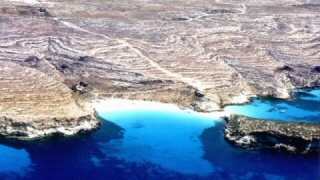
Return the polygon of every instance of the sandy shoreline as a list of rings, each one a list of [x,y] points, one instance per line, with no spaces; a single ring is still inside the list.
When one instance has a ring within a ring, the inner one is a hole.
[[[95,110],[98,114],[101,113],[113,112],[118,111],[134,110],[153,111],[176,111],[176,112],[180,111],[185,111],[189,113],[197,113],[197,115],[205,116],[215,118],[219,118],[227,116],[231,115],[230,114],[230,113],[223,111],[210,112],[208,113],[202,112],[198,112],[188,108],[182,108],[175,104],[166,103],[153,101],[133,100],[111,98],[109,99],[97,100],[93,102],[93,106]]]

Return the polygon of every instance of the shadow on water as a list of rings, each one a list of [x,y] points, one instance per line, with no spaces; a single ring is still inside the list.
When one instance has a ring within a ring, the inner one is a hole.
[[[33,141],[21,141],[13,139],[1,139],[0,144],[17,149],[25,149],[29,154],[32,161],[31,171],[25,177],[21,177],[13,173],[1,174],[0,179],[107,179],[199,179],[208,180],[215,179],[219,180],[226,179],[273,179],[285,177],[291,179],[317,179],[317,171],[315,167],[318,167],[317,157],[311,156],[303,156],[299,157],[267,151],[248,151],[230,144],[224,140],[222,131],[225,125],[223,121],[217,122],[215,126],[204,130],[200,136],[204,152],[203,158],[212,163],[215,168],[215,172],[205,177],[201,177],[193,175],[186,175],[171,171],[165,170],[158,166],[147,162],[143,164],[125,162],[112,157],[108,157],[101,149],[99,142],[109,142],[112,140],[123,138],[123,129],[115,124],[111,122],[103,120],[100,129],[90,133],[80,134],[74,137],[53,137],[41,140]],[[91,161],[93,157],[99,160],[98,165]]]
[[[22,151],[30,159],[31,164],[27,163],[27,167],[25,177],[18,172],[0,172],[0,179],[203,179],[207,180],[216,179],[305,179],[311,180],[318,179],[318,174],[319,160],[317,155],[292,155],[284,153],[280,153],[269,149],[247,150],[233,145],[224,140],[223,128],[227,124],[223,121],[217,121],[213,127],[206,125],[208,121],[200,121],[196,118],[195,124],[191,121],[184,121],[190,114],[178,116],[175,112],[175,123],[164,121],[162,119],[172,119],[171,114],[161,113],[161,118],[160,124],[154,123],[149,124],[153,133],[153,128],[158,128],[166,123],[170,128],[179,132],[181,128],[187,129],[191,127],[196,129],[200,128],[199,136],[203,150],[201,162],[205,159],[207,164],[214,167],[214,172],[206,176],[200,176],[180,173],[150,162],[148,158],[153,157],[146,157],[146,162],[139,163],[115,157],[117,156],[109,156],[112,151],[102,144],[112,145],[112,142],[124,143],[124,137],[125,129],[114,123],[101,118],[101,126],[99,130],[70,137],[53,136],[45,139],[30,141],[23,141],[12,139],[0,138],[0,145]],[[268,101],[269,104],[283,108],[287,111],[288,105],[311,111],[319,111],[319,101],[314,100],[312,94],[303,94],[301,99],[298,93],[295,99],[287,101],[272,99],[262,99],[262,101]],[[140,139],[144,140],[145,135],[143,130],[149,130],[139,120],[137,123],[133,123],[131,129],[134,133],[138,129],[143,133]],[[178,147],[179,137],[185,134],[174,134],[165,140],[166,144],[175,144],[170,146]],[[170,157],[170,159],[164,159],[166,164],[177,161],[178,157],[162,156],[158,156],[156,152],[154,158],[162,157]],[[180,159],[188,158],[192,160],[193,155],[189,154],[185,155],[186,147],[178,155],[183,155]],[[190,145],[190,139],[181,138],[180,146],[186,145]],[[130,128],[126,128],[126,135],[130,134]],[[317,118],[313,113],[310,118]],[[163,128],[163,133],[166,133],[167,128]],[[158,118],[158,113],[153,115]],[[206,122],[202,125],[201,126],[201,122]],[[132,116],[129,113],[128,118]]]
[[[16,172],[0,173],[0,179],[86,179],[160,179],[199,179],[199,176],[187,175],[188,176],[175,172],[166,170],[154,164],[146,162],[143,164],[127,162],[112,157],[108,157],[101,149],[100,142],[106,143],[112,140],[121,139],[123,138],[124,129],[111,122],[105,120],[101,120],[101,125],[100,129],[89,133],[78,134],[78,135],[71,137],[54,136],[40,140],[28,141],[23,141],[14,139],[0,138],[0,145],[7,146],[16,149],[25,149],[29,154],[32,164],[25,176],[22,176]]]
[[[104,164],[103,171],[94,165],[91,160],[92,156],[94,156],[102,159],[106,158],[104,153],[102,153],[96,141],[108,142],[114,139],[119,139],[123,138],[123,129],[113,123],[107,121],[101,120],[102,125],[99,130],[88,133],[79,134],[72,137],[67,137],[55,136],[41,140],[27,141],[12,139],[0,138],[0,144],[17,149],[25,149],[29,154],[32,163],[31,172],[26,176],[22,178],[27,179],[64,179],[68,178],[75,179],[88,179],[93,176],[102,178],[106,174],[116,177],[121,175],[123,170],[112,166],[108,166],[108,164]],[[1,179],[14,178],[14,173],[4,173],[0,175]]]
[[[203,148],[205,152],[203,158],[209,161],[216,166],[217,171],[213,177],[223,179],[238,179],[242,178],[247,179],[299,179],[318,180],[318,170],[319,164],[318,155],[314,154],[310,155],[293,155],[268,149],[263,149],[247,150],[241,147],[238,147],[229,143],[223,139],[223,135],[222,131],[225,126],[226,122],[220,122],[214,127],[205,129],[200,137],[203,144]]]

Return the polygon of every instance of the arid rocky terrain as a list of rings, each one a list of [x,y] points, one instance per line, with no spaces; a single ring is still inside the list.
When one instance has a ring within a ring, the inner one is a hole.
[[[99,126],[89,103],[96,99],[111,97],[149,100],[173,103],[200,111],[209,111],[220,110],[224,105],[248,102],[250,97],[261,96],[273,96],[279,98],[290,98],[290,88],[320,86],[320,3],[316,0],[310,1],[297,0],[273,1],[269,0],[255,1],[150,1],[50,0],[0,0],[0,119],[2,125],[0,129],[1,135],[38,137],[41,130],[51,128],[52,132],[79,131],[76,127],[85,126],[87,130]],[[27,129],[11,128],[15,122],[24,124],[34,131],[34,136],[25,133]]]

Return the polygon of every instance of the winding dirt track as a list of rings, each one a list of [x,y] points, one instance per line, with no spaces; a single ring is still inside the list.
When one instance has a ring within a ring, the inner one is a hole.
[[[290,89],[298,87],[310,87],[319,86],[320,51],[319,44],[320,22],[319,7],[316,1],[305,4],[301,1],[283,1],[279,3],[270,0],[256,2],[248,0],[238,4],[232,1],[214,2],[203,1],[191,2],[171,2],[137,1],[125,3],[110,1],[61,1],[8,1],[1,3],[0,19],[0,62],[13,64],[2,69],[20,67],[20,70],[7,76],[16,79],[25,71],[33,71],[32,75],[28,76],[28,84],[3,85],[0,89],[1,97],[7,100],[0,103],[0,109],[8,114],[29,114],[31,110],[35,114],[46,105],[34,100],[33,96],[41,96],[42,92],[65,89],[67,100],[72,104],[85,99],[96,97],[113,97],[151,100],[176,103],[183,107],[191,107],[197,110],[218,110],[222,105],[248,102],[249,98],[257,95],[272,96],[280,98],[288,98]],[[35,105],[29,111],[19,109],[20,102],[13,100],[11,96],[31,97],[22,101]],[[73,92],[70,88],[81,81],[88,83],[90,87],[86,93]],[[49,96],[46,109],[50,109],[50,102],[62,97]],[[68,114],[68,102],[60,107]],[[37,77],[51,77],[52,82],[44,78]],[[37,88],[38,84],[42,85],[46,88]],[[79,107],[79,112],[86,111]],[[196,96],[197,89],[201,95]]]
[[[130,48],[131,51],[135,53],[141,58],[145,59],[146,60],[150,63],[150,65],[154,67],[170,77],[171,77],[176,81],[181,81],[201,91],[205,89],[201,86],[202,83],[193,79],[184,77],[183,76],[172,72],[160,66],[158,63],[147,57],[140,51],[136,48],[134,47],[126,41],[122,39],[112,39],[108,37],[105,35],[101,34],[86,30],[75,25],[71,23],[63,21],[59,21],[59,19],[54,19],[69,27],[77,30],[91,34],[100,36],[108,40],[116,41],[121,45],[117,47],[126,47]]]

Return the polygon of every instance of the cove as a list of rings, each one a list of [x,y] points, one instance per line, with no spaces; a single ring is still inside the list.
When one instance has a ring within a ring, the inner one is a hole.
[[[177,106],[158,103],[142,102],[135,102],[116,100],[116,102],[112,101],[106,103],[105,107],[113,107],[113,109],[107,108],[97,109],[102,117],[118,125],[124,129],[124,138],[107,143],[99,143],[106,155],[120,159],[129,162],[133,162],[139,164],[149,163],[154,164],[166,170],[186,174],[207,175],[214,172],[214,166],[209,162],[201,157],[204,155],[203,146],[199,138],[204,129],[215,126],[215,123],[222,119],[213,118],[206,114],[196,113],[190,110],[180,110]],[[114,106],[118,103],[123,105],[121,106]],[[128,105],[123,109],[124,104]]]
[[[319,179],[318,173],[319,159],[317,155],[293,155],[264,149],[251,151],[229,144],[223,137],[223,129],[227,123],[219,117],[224,113],[198,113],[187,109],[183,110],[174,105],[139,101],[109,100],[96,103],[96,109],[101,119],[101,128],[90,133],[80,134],[73,137],[53,137],[46,139],[31,141],[21,141],[10,139],[0,138],[0,159],[2,163],[0,169],[0,179],[182,179],[203,179],[207,180],[218,179],[298,179],[315,180]],[[273,99],[265,99],[255,105],[259,106],[265,103],[266,108],[260,112],[267,114],[276,113],[282,120],[289,121],[292,115],[311,122],[316,122],[311,118],[319,113],[310,104],[319,105],[314,91],[296,91],[296,99],[274,103]],[[287,107],[286,111],[289,111],[291,107],[300,109],[304,114],[293,114],[287,115],[279,110],[267,111],[271,108],[280,107],[279,103]],[[233,106],[240,108],[252,105],[248,104],[243,106]],[[254,114],[252,111],[238,111],[244,113],[248,112]],[[308,102],[301,105],[303,101]]]

